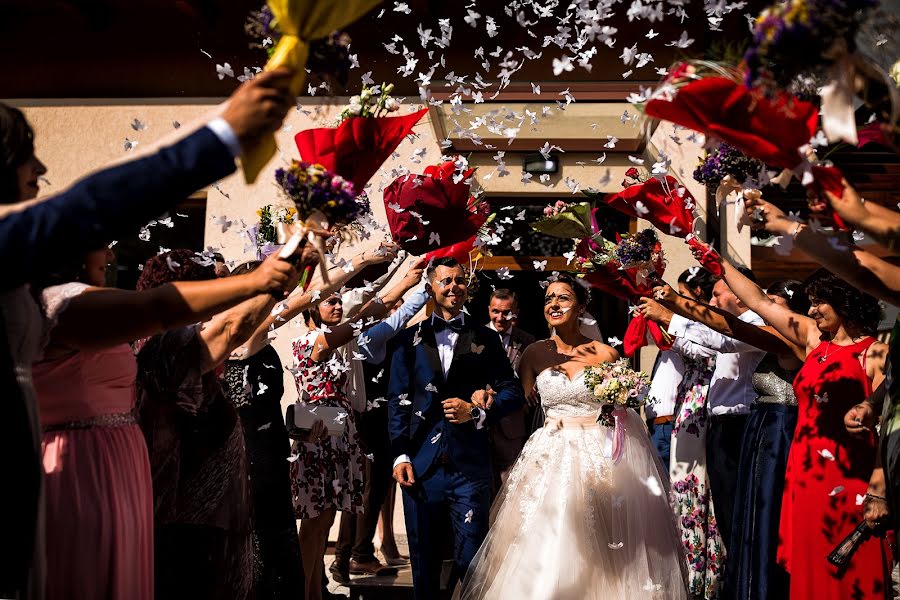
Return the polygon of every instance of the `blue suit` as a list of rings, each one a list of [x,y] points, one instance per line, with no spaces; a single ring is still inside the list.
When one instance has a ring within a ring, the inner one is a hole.
[[[176,143],[149,156],[95,173],[56,196],[0,220],[0,260],[4,266],[4,275],[0,280],[0,291],[16,288],[59,265],[61,256],[79,256],[139,227],[199,189],[235,171],[234,155],[217,134],[205,127]],[[40,432],[32,430],[27,402],[33,397],[33,392],[24,393],[17,378],[6,335],[6,325],[0,312],[0,398],[4,399],[0,413],[0,455],[14,458],[7,461],[6,484],[17,493],[9,495],[6,513],[16,517],[3,520],[0,536],[3,541],[0,556],[0,597],[11,597],[26,588],[33,552],[39,492],[41,483]]]
[[[489,427],[524,405],[524,394],[496,333],[485,327],[464,323],[454,348],[453,359],[445,379],[440,360],[433,326],[430,320],[405,330],[394,339],[389,387],[389,430],[394,456],[409,455],[417,482],[412,488],[404,488],[404,505],[416,600],[430,600],[438,597],[442,559],[440,538],[448,509],[454,537],[454,565],[450,582],[451,587],[462,577],[487,534],[492,473]],[[461,424],[451,424],[444,418],[442,400],[449,398],[471,399],[473,392],[490,385],[497,394],[481,429],[472,420]]]

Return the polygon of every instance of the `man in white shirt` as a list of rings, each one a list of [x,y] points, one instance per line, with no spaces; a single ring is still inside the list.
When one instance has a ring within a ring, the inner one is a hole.
[[[752,384],[752,375],[766,354],[762,350],[717,332],[704,325],[674,314],[654,301],[647,299],[643,301],[645,315],[665,326],[671,335],[715,351],[716,364],[710,384],[707,399],[708,420],[706,436],[707,458],[707,471],[719,529],[727,548],[731,542],[730,538],[739,459],[744,429],[751,407],[757,396]],[[732,292],[724,280],[718,280],[713,289],[713,299],[710,304],[735,315],[742,321],[760,326],[766,325],[761,317],[745,306]],[[751,271],[742,268],[741,272],[750,278],[755,279]]]
[[[489,322],[487,326],[498,333],[511,365],[518,375],[519,362],[526,347],[535,341],[535,337],[517,327],[518,301],[516,293],[503,287],[492,291],[488,308]],[[528,407],[500,419],[491,432],[492,461],[494,473],[494,494],[498,491],[509,471],[515,463],[527,439],[529,432]]]

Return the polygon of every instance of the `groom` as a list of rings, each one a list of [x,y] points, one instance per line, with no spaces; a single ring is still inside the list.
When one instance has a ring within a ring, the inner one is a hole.
[[[463,575],[488,532],[491,481],[490,448],[487,427],[522,407],[525,401],[522,388],[512,369],[496,333],[483,326],[475,325],[469,315],[461,313],[469,290],[467,274],[458,262],[450,257],[435,260],[427,270],[427,290],[435,305],[433,315],[417,326],[410,327],[396,337],[389,384],[389,431],[395,459],[393,475],[404,491],[404,509],[412,563],[414,590],[416,600],[438,599],[442,561],[440,532],[448,511],[454,537],[454,563],[449,584],[450,590]],[[489,384],[496,394],[489,410],[481,410],[469,402],[474,391],[485,389]]]

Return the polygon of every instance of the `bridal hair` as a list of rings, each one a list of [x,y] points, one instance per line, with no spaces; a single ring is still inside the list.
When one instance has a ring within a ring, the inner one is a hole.
[[[839,317],[844,320],[846,324],[857,328],[865,334],[875,334],[882,317],[882,311],[878,300],[856,288],[826,269],[820,268],[811,274],[805,281],[805,290],[811,301],[818,300],[830,304]]]
[[[23,113],[20,110],[0,102],[0,204],[11,204],[20,201],[17,169],[30,160],[34,154],[34,134]]]
[[[579,306],[586,307],[589,301],[589,291],[585,284],[581,282],[581,280],[567,273],[559,273],[555,278],[550,280],[550,283],[562,283],[568,285],[573,291]]]

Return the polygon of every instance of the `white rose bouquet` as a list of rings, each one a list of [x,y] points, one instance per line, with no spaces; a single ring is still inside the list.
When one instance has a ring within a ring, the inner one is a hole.
[[[619,359],[617,361],[589,367],[585,371],[584,381],[586,386],[603,405],[598,416],[598,422],[610,427],[614,425],[613,411],[619,408],[631,408],[638,409],[645,403],[649,390],[650,378],[645,372],[632,370],[629,359]]]

